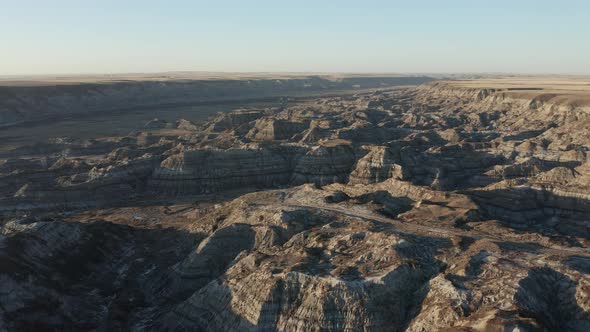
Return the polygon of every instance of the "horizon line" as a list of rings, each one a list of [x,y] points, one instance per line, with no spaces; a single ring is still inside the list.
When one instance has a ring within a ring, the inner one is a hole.
[[[134,76],[157,75],[187,75],[191,74],[212,75],[232,75],[275,75],[279,74],[286,75],[313,76],[336,75],[395,75],[399,76],[408,75],[414,76],[443,75],[493,75],[536,76],[590,76],[590,73],[547,72],[539,72],[487,71],[429,71],[419,72],[363,71],[225,71],[193,70],[177,70],[175,71],[151,71],[139,72],[135,71],[125,72],[79,72],[57,73],[21,74],[0,74],[0,79],[51,78],[91,77],[94,76],[102,77],[117,76]]]

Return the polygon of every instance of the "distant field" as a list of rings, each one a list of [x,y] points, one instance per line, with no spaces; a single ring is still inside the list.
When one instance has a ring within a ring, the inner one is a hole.
[[[249,107],[268,107],[280,105],[286,101],[277,96],[267,96],[263,98],[220,101],[208,103],[198,103],[190,105],[174,105],[130,108],[123,111],[109,111],[80,114],[70,114],[50,121],[40,120],[0,128],[0,153],[17,147],[46,141],[51,138],[68,137],[79,139],[126,135],[135,130],[143,129],[144,124],[151,119],[157,118],[172,122],[180,118],[198,122],[203,121],[219,112],[226,112],[236,108]],[[499,90],[500,93],[515,97],[526,98],[539,98],[565,104],[590,105],[590,77],[574,76],[491,76],[486,78],[476,79],[458,79],[445,81],[446,84],[462,88],[487,88]],[[310,77],[311,73],[298,74],[264,73],[165,73],[151,75],[139,74],[83,76],[35,77],[8,77],[0,78],[0,86],[55,86],[66,85],[76,86],[88,83],[103,83],[108,84],[127,81],[172,81],[200,79],[212,80],[221,79],[256,79]],[[306,97],[367,92],[375,89],[296,91],[291,94],[293,102]],[[363,75],[323,74],[323,78],[338,80],[344,77],[392,77],[395,75]],[[384,88],[393,90],[404,86]]]
[[[477,88],[486,88],[506,90],[502,92],[514,97],[527,98],[542,98],[546,101],[553,100],[561,104],[575,104],[579,106],[586,106],[590,105],[590,77],[586,76],[517,76],[515,77],[492,78],[473,80],[458,80],[450,81],[447,83],[458,87]]]
[[[264,100],[247,100],[228,102],[209,103],[185,106],[142,108],[120,112],[103,112],[80,115],[74,115],[48,123],[44,121],[30,122],[19,125],[0,128],[0,152],[6,152],[17,147],[45,142],[49,139],[67,137],[81,140],[102,137],[124,136],[135,130],[143,130],[146,123],[155,118],[173,122],[179,119],[186,119],[197,123],[204,121],[220,112],[227,112],[239,108],[256,108],[273,107],[291,103],[295,103],[308,97],[337,95],[368,92],[376,89],[343,91],[333,91],[329,93],[313,93],[293,98],[288,101],[278,98],[268,98]],[[404,88],[404,86],[396,87],[397,88]]]
[[[0,86],[36,86],[59,85],[94,84],[105,84],[121,82],[142,82],[161,81],[166,82],[170,81],[213,80],[283,79],[298,79],[316,77],[336,81],[345,78],[389,78],[415,76],[419,75],[380,74],[342,73],[315,73],[311,72],[303,73],[266,73],[262,72],[254,73],[205,72],[172,72],[168,73],[152,73],[150,74],[142,73],[90,75],[46,75],[24,76],[0,76]]]
[[[43,121],[49,124],[76,116],[85,116],[89,114],[103,114],[107,112],[127,112],[139,109],[165,108],[242,101],[277,99],[283,97],[294,97],[388,88],[411,85],[417,85],[434,80],[424,76],[326,74],[319,75],[305,74],[256,73],[252,74],[210,73],[165,73],[163,74],[128,74],[122,75],[5,77],[0,82],[0,127],[5,127]]]

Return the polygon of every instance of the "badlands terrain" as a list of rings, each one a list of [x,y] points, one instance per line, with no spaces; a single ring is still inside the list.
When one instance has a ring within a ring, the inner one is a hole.
[[[423,77],[262,77],[115,78],[106,80],[3,81],[0,87],[0,227],[0,331],[537,331],[590,331],[590,79],[582,77],[493,77],[469,80],[434,80]],[[144,117],[156,108],[163,117]],[[54,128],[69,128],[65,134]]]

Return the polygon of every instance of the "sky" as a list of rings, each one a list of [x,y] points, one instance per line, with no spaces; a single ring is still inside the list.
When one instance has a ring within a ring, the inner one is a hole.
[[[296,0],[252,1],[196,0],[0,0],[0,75],[123,73],[178,71],[271,72],[444,73],[461,72],[541,73],[590,74],[590,0],[510,0],[455,0],[380,1],[362,0]]]

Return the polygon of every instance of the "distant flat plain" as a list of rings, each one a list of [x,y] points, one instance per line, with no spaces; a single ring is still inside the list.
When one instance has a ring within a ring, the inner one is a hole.
[[[151,108],[132,110],[121,112],[110,112],[103,114],[92,114],[67,118],[49,124],[42,122],[29,123],[0,129],[0,153],[22,146],[45,142],[49,139],[54,138],[68,137],[82,140],[100,137],[125,136],[133,131],[142,129],[146,122],[156,118],[172,122],[181,118],[196,122],[203,121],[219,112],[226,112],[239,107],[262,107],[275,105],[273,103],[250,102],[252,103],[232,103],[162,108]]]
[[[204,121],[220,112],[227,112],[237,108],[258,108],[273,107],[300,102],[306,98],[335,95],[363,93],[379,90],[386,90],[404,88],[404,85],[379,89],[369,89],[314,91],[293,93],[288,96],[281,96],[212,102],[197,103],[190,105],[136,108],[117,111],[71,115],[50,121],[36,121],[0,128],[0,152],[6,152],[16,148],[37,143],[43,143],[55,138],[69,138],[80,140],[102,137],[125,136],[134,131],[143,129],[146,122],[156,118],[171,122],[182,119],[198,122]],[[120,82],[168,81],[217,80],[286,79],[308,77],[316,75],[333,80],[354,77],[395,77],[396,75],[361,74],[283,73],[208,73],[176,72],[174,73],[98,75],[43,76],[0,77],[0,86],[12,87],[59,86],[71,86],[81,84],[110,84]]]
[[[201,122],[220,112],[225,112],[238,108],[251,108],[279,106],[288,103],[296,103],[306,98],[320,96],[369,92],[377,89],[366,90],[314,92],[292,96],[289,100],[279,97],[267,98],[260,100],[241,100],[178,106],[143,108],[121,111],[71,116],[49,123],[43,121],[23,124],[10,127],[0,128],[0,152],[5,152],[18,147],[46,141],[52,138],[68,137],[82,140],[99,137],[124,136],[135,130],[141,130],[147,121],[156,118],[172,122],[181,118],[196,122]],[[457,87],[482,89],[487,88],[500,90],[508,96],[519,98],[531,98],[538,97],[556,102],[584,106],[590,105],[590,76],[557,76],[489,75],[475,79],[461,79],[461,76],[444,82]],[[208,80],[227,79],[266,79],[271,78],[284,79],[317,75],[336,80],[346,77],[391,77],[396,76],[391,74],[364,74],[286,73],[213,73],[175,72],[173,73],[97,75],[51,76],[17,77],[0,77],[0,86],[22,86],[71,85],[91,83],[108,83],[130,81],[172,81],[202,79]],[[404,85],[383,90],[405,88]]]
[[[448,83],[454,86],[472,88],[486,88],[502,90],[507,96],[530,99],[537,97],[547,101],[551,100],[558,104],[568,104],[578,106],[590,106],[590,76],[508,76],[504,77],[487,78],[475,80],[459,80],[449,81]]]

